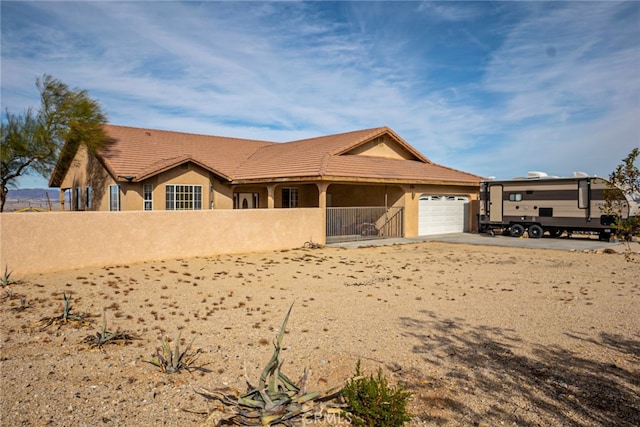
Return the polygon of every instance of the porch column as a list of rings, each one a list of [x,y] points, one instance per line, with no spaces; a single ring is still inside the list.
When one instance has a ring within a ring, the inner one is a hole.
[[[327,217],[327,191],[329,184],[324,182],[322,183],[318,183],[316,184],[318,188],[319,194],[319,201],[318,205],[321,210],[322,214],[322,227],[324,238],[324,243],[326,244]]]
[[[65,190],[61,188],[60,189],[59,195],[60,211],[64,211],[65,194]]]
[[[317,185],[319,192],[319,201],[318,206],[323,209],[326,209],[327,205],[326,200],[327,202],[327,191],[329,184],[327,183],[318,183],[315,185]]]
[[[275,191],[276,185],[274,184],[269,184],[271,185],[267,185],[268,198],[267,199],[268,205],[268,209],[274,209],[275,207]]]

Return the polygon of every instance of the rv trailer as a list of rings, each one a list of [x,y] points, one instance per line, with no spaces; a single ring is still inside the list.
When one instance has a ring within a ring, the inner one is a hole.
[[[480,183],[480,201],[479,224],[480,231],[492,233],[497,229],[503,230],[514,237],[520,237],[527,233],[530,238],[541,238],[546,232],[552,237],[558,237],[565,232],[569,234],[576,232],[597,232],[601,240],[608,240],[613,232],[612,225],[616,219],[616,215],[609,215],[604,211],[605,203],[604,193],[609,183],[603,178],[575,172],[573,177],[552,177],[543,172],[529,172],[527,177],[506,180],[484,181]],[[632,198],[624,195],[620,192],[619,199],[616,203],[616,210],[623,219],[640,214],[640,203]]]

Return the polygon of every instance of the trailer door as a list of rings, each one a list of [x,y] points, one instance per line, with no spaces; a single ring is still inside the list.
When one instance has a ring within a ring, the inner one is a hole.
[[[488,187],[489,195],[489,218],[490,222],[502,222],[503,210],[503,189],[502,185],[492,185]]]
[[[591,183],[589,179],[586,179],[578,181],[578,208],[585,210],[585,216],[587,222],[591,221]]]

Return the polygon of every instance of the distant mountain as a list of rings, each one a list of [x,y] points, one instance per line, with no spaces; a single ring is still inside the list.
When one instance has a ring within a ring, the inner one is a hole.
[[[4,207],[4,212],[10,212],[22,210],[26,208],[34,208],[44,210],[56,210],[60,209],[59,194],[59,189],[39,188],[34,189],[9,189]],[[49,196],[49,200],[47,200],[47,193]]]
[[[48,193],[51,200],[57,200],[59,197],[59,189],[50,189],[38,188],[36,189],[9,189],[7,196],[8,200],[26,199],[35,200],[46,200],[46,194]]]

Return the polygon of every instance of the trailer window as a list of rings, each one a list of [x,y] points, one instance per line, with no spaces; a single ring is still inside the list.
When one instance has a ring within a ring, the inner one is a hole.
[[[512,201],[521,201],[522,199],[522,193],[509,193],[509,200]]]
[[[585,209],[589,207],[589,184],[588,180],[579,180],[578,183],[578,207],[581,209]]]

